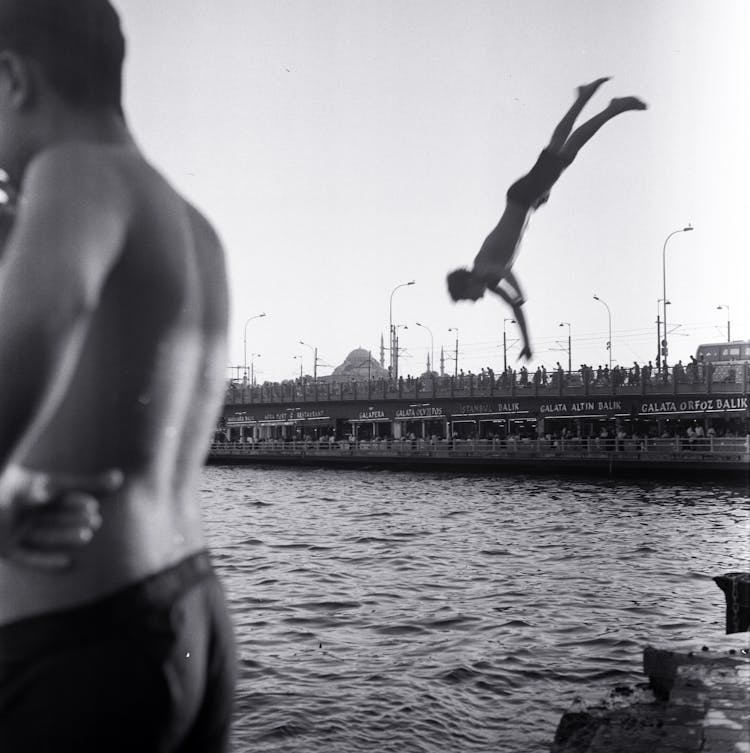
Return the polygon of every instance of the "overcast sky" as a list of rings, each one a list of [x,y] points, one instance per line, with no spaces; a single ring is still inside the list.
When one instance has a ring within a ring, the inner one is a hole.
[[[662,297],[662,249],[668,234],[691,223],[696,230],[671,237],[666,252],[670,359],[687,359],[699,343],[724,340],[729,305],[733,338],[750,338],[750,308],[747,303],[750,239],[750,4],[745,0],[144,0],[115,0],[130,44],[126,66],[126,108],[133,132],[150,160],[213,221],[226,247],[231,286],[230,365],[243,365],[245,320],[266,311],[247,325],[247,349],[260,379],[279,380],[299,374],[299,359],[312,374],[312,352],[297,341],[317,346],[324,374],[358,346],[379,354],[381,333],[387,339],[390,294],[396,284],[417,281],[393,295],[394,323],[401,324],[402,374],[423,372],[431,335],[452,354],[458,327],[460,369],[502,368],[503,320],[512,315],[495,295],[475,303],[452,304],[445,289],[445,273],[469,263],[502,212],[508,185],[529,170],[574,96],[576,86],[607,74],[613,77],[585,108],[582,120],[604,107],[612,96],[638,95],[650,110],[624,114],[604,126],[554,187],[549,203],[532,217],[515,269],[528,298],[526,310],[537,363],[567,362],[567,321],[572,325],[573,364],[606,362],[607,310],[592,297],[597,293],[612,310],[613,360],[624,365],[655,359],[657,299]],[[510,361],[520,350],[516,326],[506,323]]]

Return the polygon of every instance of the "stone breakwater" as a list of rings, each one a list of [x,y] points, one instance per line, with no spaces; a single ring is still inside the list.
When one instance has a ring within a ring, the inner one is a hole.
[[[605,700],[597,704],[585,706],[578,703],[563,715],[556,732],[550,753],[712,753],[750,753],[750,632],[719,636],[707,644],[688,644],[675,648],[646,647],[643,657],[643,672],[650,682],[632,686],[618,685]]]

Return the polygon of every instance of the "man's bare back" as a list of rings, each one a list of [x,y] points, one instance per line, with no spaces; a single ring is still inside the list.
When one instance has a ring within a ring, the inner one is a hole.
[[[473,262],[472,273],[477,277],[483,280],[487,288],[494,288],[504,279],[511,270],[519,249],[522,238],[532,210],[514,202],[508,202],[496,227],[492,230],[483,243]]]
[[[202,535],[197,484],[222,397],[227,323],[227,293],[222,248],[210,225],[142,158],[132,138],[122,110],[122,65],[126,48],[117,13],[107,0],[3,0],[0,4],[0,167],[7,178],[0,236],[0,446],[0,735],[4,753],[75,749],[76,753],[199,750],[203,753],[224,753],[228,747],[237,666],[230,612]]]
[[[60,574],[29,570],[0,560],[0,623],[88,601],[167,567],[204,546],[197,502],[197,478],[217,412],[224,358],[227,311],[226,281],[221,247],[212,228],[146,163],[131,143],[76,143],[60,145],[39,155],[28,170],[30,199],[23,199],[10,245],[23,244],[25,254],[6,259],[6,293],[0,304],[0,318],[26,296],[43,296],[45,284],[61,285],[58,275],[69,260],[49,257],[54,248],[45,248],[47,270],[32,272],[39,259],[27,251],[35,241],[51,244],[50,227],[30,227],[40,209],[38,186],[44,198],[42,182],[62,193],[60,214],[82,220],[93,210],[108,214],[97,231],[108,236],[107,270],[98,270],[100,289],[90,291],[91,309],[70,346],[79,356],[55,374],[42,410],[13,458],[25,466],[50,472],[96,473],[116,466],[124,472],[125,483],[117,493],[102,501],[102,526],[92,541],[75,556],[72,568]]]

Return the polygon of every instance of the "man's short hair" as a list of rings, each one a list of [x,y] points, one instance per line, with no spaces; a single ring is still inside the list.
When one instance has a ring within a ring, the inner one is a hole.
[[[463,300],[469,298],[469,291],[474,281],[474,277],[471,271],[465,268],[459,268],[448,274],[446,279],[450,296],[455,301]]]
[[[41,68],[47,82],[64,100],[74,105],[90,107],[112,107],[121,112],[122,68],[125,52],[125,42],[120,27],[118,14],[107,0],[0,0],[0,50],[11,50],[34,59]]]

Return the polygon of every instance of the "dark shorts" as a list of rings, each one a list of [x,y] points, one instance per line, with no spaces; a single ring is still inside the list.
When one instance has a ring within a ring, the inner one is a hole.
[[[506,195],[507,201],[512,201],[528,208],[532,206],[545,194],[549,192],[562,173],[572,162],[572,158],[564,157],[554,152],[544,149],[529,173],[515,182],[508,190]]]
[[[5,753],[211,753],[227,750],[236,668],[233,634],[221,587],[214,574],[207,553],[201,552],[159,573],[93,603],[67,610],[28,618],[0,627],[0,750]]]

